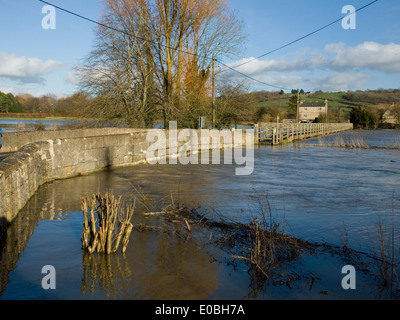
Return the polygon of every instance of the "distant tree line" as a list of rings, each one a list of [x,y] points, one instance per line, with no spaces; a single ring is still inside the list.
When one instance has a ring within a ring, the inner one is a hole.
[[[19,103],[14,95],[10,93],[5,94],[7,93],[0,92],[0,112],[3,113],[19,113],[23,111],[23,109],[21,103]]]
[[[18,113],[41,114],[45,114],[49,116],[62,116],[84,118],[88,118],[101,121],[106,119],[118,122],[124,122],[125,118],[117,115],[112,119],[108,119],[109,113],[95,114],[103,109],[95,109],[96,103],[100,102],[101,98],[97,97],[92,97],[88,94],[83,92],[76,93],[67,97],[58,98],[54,95],[46,95],[39,97],[35,97],[29,94],[22,94],[15,96],[10,93],[6,94],[0,91],[0,113],[18,114]],[[216,111],[216,123],[217,127],[227,127],[245,122],[251,123],[257,121],[261,115],[259,113],[258,103],[253,94],[249,93],[244,83],[237,83],[225,81],[218,84],[217,88]],[[198,115],[188,113],[182,116],[184,123],[187,127],[197,128],[199,123]],[[161,114],[154,114],[154,121],[163,123]],[[210,120],[211,103],[209,104],[204,114],[208,115],[208,120]]]
[[[245,83],[238,83],[226,81],[219,84],[217,88],[217,92],[218,96],[216,100],[216,123],[218,128],[227,127],[233,125],[237,125],[240,123],[252,123],[257,122],[262,117],[263,113],[262,113],[257,100],[254,94],[249,92]]]
[[[292,119],[296,119],[297,94],[288,93],[286,94],[279,91],[251,91],[245,82],[234,82],[229,80],[217,81],[216,92],[216,123],[219,128],[246,123],[252,123],[260,121],[276,121],[277,117]],[[102,103],[102,97],[94,96],[84,92],[79,92],[67,97],[58,98],[52,94],[36,97],[29,94],[21,94],[14,96],[13,94],[0,92],[0,113],[25,113],[44,114],[52,116],[64,116],[95,119],[102,121],[107,120],[124,122],[126,119],[121,111],[120,114],[114,110],[105,110],[96,106]],[[322,122],[337,122],[350,121],[354,123],[356,128],[375,128],[384,126],[382,121],[383,115],[391,103],[381,103],[386,99],[388,102],[400,94],[400,90],[376,90],[378,91],[354,92],[348,93],[356,104],[362,104],[358,99],[365,99],[369,97],[375,97],[377,102],[384,105],[379,108],[367,101],[365,106],[356,106],[349,108],[329,108],[328,117],[322,116],[315,121]],[[198,117],[202,115],[206,116],[209,124],[211,120],[211,102],[209,97],[201,114],[197,108],[187,109],[179,117],[182,126],[197,128],[198,124]],[[284,94],[284,105],[279,104],[265,106],[259,105],[262,102],[281,99]],[[163,123],[163,117],[160,109],[153,116],[153,122]],[[392,115],[400,120],[400,101],[392,111]],[[115,112],[114,117],[110,120],[110,112]],[[391,98],[383,98],[384,93]]]
[[[400,103],[397,103],[389,109],[375,108],[370,106],[362,107],[356,107],[352,109],[349,115],[350,122],[354,124],[354,129],[365,129],[388,128],[386,129],[400,128]],[[384,113],[390,109],[390,115],[396,122],[387,123],[383,118]]]
[[[264,102],[272,100],[276,100],[279,99],[285,94],[283,90],[281,91],[267,91],[261,90],[263,91],[256,91],[251,93],[254,99],[258,102]]]
[[[350,113],[350,122],[354,124],[354,128],[357,129],[375,129],[378,123],[378,119],[376,115],[370,111],[369,111],[364,108],[360,107],[357,107],[352,109]]]
[[[351,102],[365,103],[372,104],[382,104],[380,103],[390,104],[394,102],[400,102],[400,89],[377,89],[379,90],[356,91],[352,91],[346,92],[343,96],[344,99]]]
[[[61,116],[59,115],[75,117],[84,116],[86,115],[82,111],[89,104],[90,98],[85,93],[76,93],[68,97],[58,98],[54,95],[49,94],[40,97],[36,97],[30,94],[20,94],[15,96],[10,93],[4,93],[0,91],[0,113],[23,113],[46,114],[52,116]]]

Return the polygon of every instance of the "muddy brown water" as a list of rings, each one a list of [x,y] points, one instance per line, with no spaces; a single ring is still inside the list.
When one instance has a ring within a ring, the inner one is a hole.
[[[262,146],[255,150],[255,170],[252,176],[235,176],[235,165],[142,165],[133,167],[113,169],[67,180],[53,182],[41,187],[20,213],[3,238],[0,260],[0,299],[243,299],[363,299],[388,298],[379,295],[374,278],[360,270],[357,274],[357,290],[345,290],[340,286],[344,275],[340,271],[346,263],[341,257],[328,254],[304,255],[281,270],[298,276],[291,286],[267,283],[261,288],[256,288],[249,277],[245,263],[232,264],[229,254],[217,247],[206,245],[212,236],[211,230],[199,230],[188,238],[155,232],[134,232],[125,255],[118,253],[109,257],[89,256],[81,250],[80,238],[82,229],[83,217],[80,207],[80,198],[98,191],[103,192],[109,190],[129,198],[140,190],[140,194],[155,200],[146,204],[156,211],[174,194],[174,200],[197,207],[212,219],[222,215],[237,221],[246,221],[250,210],[257,211],[257,196],[267,194],[274,218],[286,220],[285,229],[292,235],[309,241],[337,246],[342,246],[341,236],[346,229],[349,247],[362,252],[371,252],[375,246],[378,222],[394,223],[394,252],[399,256],[400,172],[400,151],[395,149],[349,149],[317,146],[315,139],[301,143],[276,147]],[[382,145],[399,138],[399,131],[364,131],[364,141]],[[43,277],[42,266],[53,265],[56,271],[56,290],[44,290],[41,284]],[[142,215],[144,208],[139,208],[133,218],[134,222],[157,225],[158,219]]]

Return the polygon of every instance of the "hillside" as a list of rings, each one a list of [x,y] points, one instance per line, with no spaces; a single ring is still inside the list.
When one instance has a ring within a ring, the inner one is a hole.
[[[355,107],[367,107],[373,110],[380,116],[383,112],[387,110],[392,103],[400,102],[400,89],[390,90],[382,90],[357,91],[341,92],[324,92],[320,91],[309,94],[300,94],[300,100],[304,102],[322,102],[328,99],[330,113],[333,115],[340,113],[342,118],[347,116],[350,111]],[[264,107],[267,114],[276,117],[277,114],[283,114],[288,111],[288,103],[293,94],[268,93],[264,91],[252,93],[257,101],[260,108]]]
[[[324,101],[326,98],[329,102],[329,105],[334,108],[342,107],[343,108],[349,108],[357,106],[369,106],[395,103],[400,102],[400,88],[395,90],[387,90],[365,91],[334,92],[316,92],[308,95],[304,94],[300,94],[301,101],[309,102],[314,101]],[[292,94],[278,94],[269,96],[267,100],[258,100],[260,106],[286,106]],[[253,93],[256,98],[260,96],[259,93]]]

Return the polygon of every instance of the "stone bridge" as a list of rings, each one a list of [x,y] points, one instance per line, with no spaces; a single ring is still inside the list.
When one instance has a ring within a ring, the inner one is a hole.
[[[17,215],[35,193],[41,185],[54,180],[68,178],[90,173],[110,167],[130,166],[148,162],[152,160],[147,158],[147,150],[153,145],[155,140],[149,141],[147,137],[150,129],[104,128],[99,129],[85,129],[15,133],[4,133],[2,153],[10,153],[0,161],[0,233]],[[251,138],[252,143],[259,143],[261,133],[272,132],[272,143],[283,142],[283,137],[297,139],[351,129],[350,125],[333,126],[328,127],[322,126],[302,126],[297,131],[286,129],[291,127],[259,127],[256,131],[256,135]],[[237,139],[227,141],[222,135],[215,145],[213,136],[213,143],[210,148],[208,144],[199,146],[196,152],[213,149],[231,148],[239,144],[248,147],[248,139],[249,133],[244,132],[239,134]],[[169,138],[167,130],[163,130],[164,134],[165,153],[168,154]],[[186,141],[178,142],[178,147],[185,145]],[[194,130],[200,136],[199,130]]]
[[[147,150],[157,141],[165,150],[158,149],[168,155],[169,153],[168,131],[163,129],[165,141],[156,140],[148,141],[147,135],[150,129],[134,129],[105,128],[101,129],[86,129],[13,133],[4,133],[3,138],[3,147],[1,151],[10,154],[0,162],[0,230],[12,221],[41,185],[54,180],[68,178],[91,173],[111,167],[131,166],[148,162],[155,159],[148,159]],[[233,146],[235,142],[220,141],[218,145],[212,147],[220,149]],[[187,141],[176,141],[179,149]],[[156,161],[159,155],[155,154]],[[194,151],[198,153],[200,149]]]

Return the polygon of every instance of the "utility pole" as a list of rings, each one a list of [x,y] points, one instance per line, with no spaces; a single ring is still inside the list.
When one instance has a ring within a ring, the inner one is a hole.
[[[213,129],[216,128],[216,120],[215,103],[215,59],[213,56],[212,63],[212,125]]]
[[[297,109],[296,118],[296,122],[299,123],[299,104],[300,100],[299,95],[299,88],[297,91]]]
[[[327,123],[329,123],[328,107],[328,101],[326,98],[325,103],[326,111],[326,115]]]

